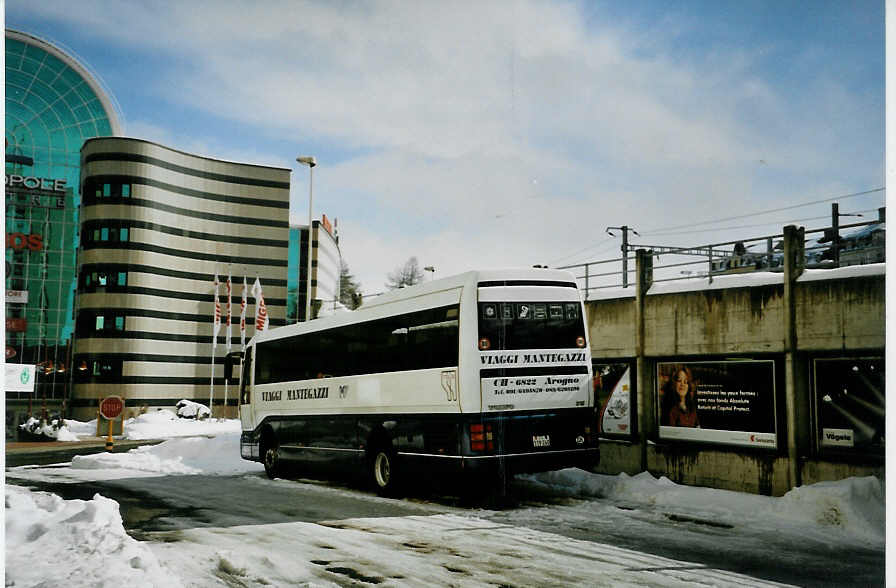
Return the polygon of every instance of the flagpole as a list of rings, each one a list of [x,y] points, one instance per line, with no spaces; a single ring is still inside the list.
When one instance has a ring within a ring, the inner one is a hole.
[[[209,406],[210,416],[213,414],[214,383],[214,372],[217,337],[220,327],[220,314],[219,291],[219,283],[217,273],[214,278],[214,297],[213,320],[212,346],[211,361],[210,388]]]
[[[232,309],[231,305],[232,283],[230,270],[228,270],[227,287],[227,299],[226,303],[227,315],[225,323],[227,331],[226,334],[226,352],[229,357],[231,350],[231,323]],[[229,391],[229,380],[230,374],[225,374],[224,383],[224,395],[223,418],[227,419],[227,403]],[[225,362],[225,370],[229,362]]]

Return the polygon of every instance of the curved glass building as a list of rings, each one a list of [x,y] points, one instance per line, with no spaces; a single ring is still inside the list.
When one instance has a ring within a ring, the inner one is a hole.
[[[6,260],[6,362],[40,365],[37,395],[60,399],[67,397],[65,385],[70,364],[78,246],[80,151],[87,138],[120,134],[118,109],[110,95],[84,65],[59,47],[31,35],[7,29],[5,34]]]

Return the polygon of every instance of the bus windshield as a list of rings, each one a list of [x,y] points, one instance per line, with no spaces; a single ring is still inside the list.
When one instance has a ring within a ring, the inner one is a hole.
[[[479,303],[479,338],[488,340],[488,348],[492,350],[537,349],[556,349],[581,347],[579,339],[584,342],[585,330],[580,304],[575,302],[483,302]]]

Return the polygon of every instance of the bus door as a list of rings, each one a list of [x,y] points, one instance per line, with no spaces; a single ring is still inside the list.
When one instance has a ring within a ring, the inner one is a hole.
[[[242,430],[254,430],[254,412],[251,395],[252,395],[252,379],[253,351],[254,347],[250,346],[246,348],[241,367],[239,382],[239,410],[242,427]]]

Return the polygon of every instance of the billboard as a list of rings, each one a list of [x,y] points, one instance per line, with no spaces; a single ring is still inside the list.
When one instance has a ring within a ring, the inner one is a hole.
[[[684,440],[773,449],[777,448],[777,431],[775,405],[775,365],[773,360],[735,360],[727,361],[671,362],[657,364],[656,387],[660,439]]]
[[[885,377],[884,357],[862,358],[819,358],[814,360],[813,367],[817,431],[820,448],[824,450],[836,450],[884,453],[885,407],[884,387]]]
[[[631,437],[635,432],[635,391],[634,362],[619,362],[613,363],[593,361],[593,373],[594,395],[598,413],[598,431],[601,436],[620,436]]]

